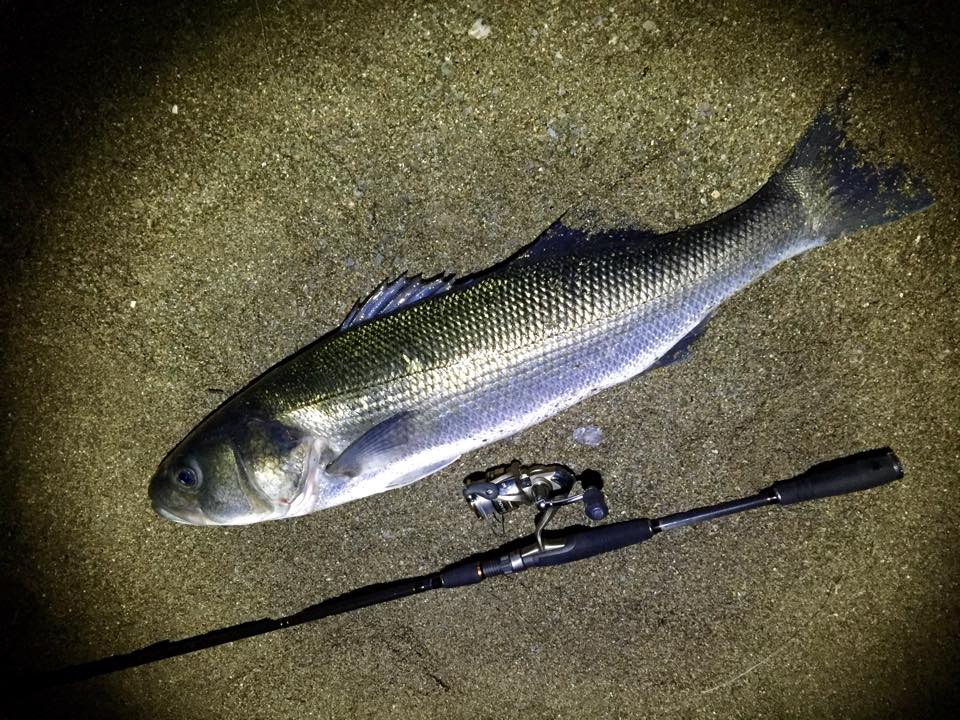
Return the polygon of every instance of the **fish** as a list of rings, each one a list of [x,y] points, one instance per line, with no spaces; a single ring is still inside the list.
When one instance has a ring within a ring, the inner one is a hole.
[[[527,247],[491,269],[466,278],[406,276],[379,285],[367,299],[356,304],[340,326],[265,372],[213,411],[162,460],[147,490],[155,512],[167,520],[194,525],[238,525],[295,517],[404,486],[441,470],[464,454],[528,428],[601,391],[682,357],[720,303],[787,259],[851,233],[896,220],[929,207],[934,199],[922,182],[899,163],[872,163],[846,138],[843,113],[831,107],[819,112],[771,178],[743,203],[703,223],[659,234],[641,228],[577,229],[557,220]]]

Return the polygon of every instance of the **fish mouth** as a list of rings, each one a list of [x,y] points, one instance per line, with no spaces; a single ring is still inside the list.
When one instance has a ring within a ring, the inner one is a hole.
[[[170,503],[168,494],[164,490],[163,480],[164,475],[159,473],[151,480],[148,490],[152,508],[156,514],[162,518],[179,524],[196,525],[210,525],[211,521],[200,508],[176,507],[180,503]]]
[[[176,513],[161,507],[154,505],[153,508],[158,515],[163,518],[179,524],[196,525],[207,525],[211,523],[209,521],[200,510],[195,511],[184,510],[179,513]]]

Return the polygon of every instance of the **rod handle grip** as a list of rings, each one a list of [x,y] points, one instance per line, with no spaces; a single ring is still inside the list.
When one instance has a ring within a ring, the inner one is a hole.
[[[651,538],[655,533],[651,520],[643,518],[590,528],[574,532],[567,536],[564,545],[560,548],[533,555],[524,559],[524,568],[558,565],[587,558],[640,543]]]
[[[779,504],[786,505],[864,490],[891,482],[903,476],[902,464],[892,449],[886,447],[860,453],[818,464],[796,477],[774,483],[771,488]]]

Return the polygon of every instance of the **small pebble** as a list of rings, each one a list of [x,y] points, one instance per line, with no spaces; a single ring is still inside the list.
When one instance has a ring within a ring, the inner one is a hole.
[[[171,108],[172,115],[173,114],[179,114],[179,108],[178,104],[173,104]]]
[[[483,22],[482,18],[477,18],[471,27],[468,31],[468,35],[472,38],[478,40],[482,40],[486,38],[490,35],[491,30],[490,26]]]
[[[599,427],[591,425],[577,427],[573,432],[572,437],[574,442],[592,447],[596,447],[600,445],[603,439],[603,432]]]
[[[657,25],[651,20],[647,20],[643,22],[642,26],[645,31],[653,33],[657,31],[658,29]]]

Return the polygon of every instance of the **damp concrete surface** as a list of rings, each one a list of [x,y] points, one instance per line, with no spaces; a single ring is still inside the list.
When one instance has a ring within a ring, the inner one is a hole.
[[[355,587],[424,572],[531,531],[532,513],[515,512],[501,525],[477,521],[459,494],[465,475],[516,458],[596,469],[604,475],[612,520],[657,515],[747,493],[831,457],[889,444],[907,468],[903,481],[856,496],[737,516],[582,563],[424,595],[44,693],[7,692],[30,717],[169,718],[929,717],[956,700],[958,617],[958,264],[957,49],[950,11],[931,5],[869,3],[853,9],[771,3],[286,3],[252,0],[226,3],[92,3],[61,11],[5,3],[0,161],[0,343],[0,521],[5,675],[88,660],[254,618],[283,614]],[[928,183],[937,204],[901,222],[857,233],[786,263],[723,305],[688,359],[606,392],[510,440],[487,447],[412,486],[297,519],[238,528],[194,528],[163,521],[149,508],[146,483],[163,455],[204,415],[259,373],[338,324],[357,299],[401,272],[476,272],[514,253],[564,212],[604,225],[631,224],[666,230],[701,221],[736,205],[760,187],[822,105],[847,92],[853,139],[874,152],[901,159]],[[596,444],[575,441],[581,427],[597,428]]]

